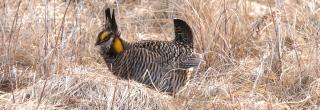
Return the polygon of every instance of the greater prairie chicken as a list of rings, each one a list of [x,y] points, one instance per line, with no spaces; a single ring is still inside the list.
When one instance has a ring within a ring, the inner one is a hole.
[[[121,38],[115,19],[114,11],[113,9],[112,17],[109,7],[105,12],[106,16],[106,20],[109,22],[109,26],[106,26],[106,28],[98,34],[96,44],[100,46],[100,53],[104,59],[112,73],[117,76],[124,79],[131,79],[144,84],[148,85],[157,89],[164,92],[175,93],[180,88],[185,85],[187,79],[188,69],[199,66],[200,61],[199,57],[193,53],[193,35],[191,29],[185,21],[178,19],[174,19],[175,37],[174,41],[162,41],[148,40],[131,43],[126,41]]]

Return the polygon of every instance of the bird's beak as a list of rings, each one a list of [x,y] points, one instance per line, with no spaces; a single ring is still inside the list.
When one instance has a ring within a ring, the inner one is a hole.
[[[95,44],[95,46],[102,44],[101,43],[98,39]]]

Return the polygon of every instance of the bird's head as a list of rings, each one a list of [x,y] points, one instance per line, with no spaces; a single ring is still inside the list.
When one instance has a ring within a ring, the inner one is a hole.
[[[96,38],[96,42],[95,44],[96,46],[100,46],[100,48],[109,50],[111,48],[117,53],[119,53],[123,51],[123,47],[122,42],[120,38],[120,32],[118,31],[117,24],[115,18],[114,11],[113,9],[112,15],[110,9],[111,8],[107,8],[105,12],[106,16],[106,20],[108,25],[105,26],[105,29],[100,32],[99,33]]]

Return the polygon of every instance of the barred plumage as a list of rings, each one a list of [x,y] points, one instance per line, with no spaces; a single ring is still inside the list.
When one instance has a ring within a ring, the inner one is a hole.
[[[178,19],[174,19],[175,32],[176,38],[172,41],[157,41],[149,40],[132,43],[127,42],[120,38],[120,32],[118,32],[117,25],[115,20],[114,11],[111,18],[111,15],[109,7],[106,11],[106,17],[109,22],[109,26],[104,30],[98,34],[97,39],[96,45],[99,45],[101,50],[101,54],[107,64],[111,64],[108,67],[113,73],[115,75],[125,79],[132,79],[136,81],[153,87],[161,91],[170,92],[170,93],[175,92],[181,87],[185,85],[187,78],[187,70],[185,69],[191,68],[196,66],[200,63],[200,59],[193,53],[193,37],[191,29],[185,21]]]

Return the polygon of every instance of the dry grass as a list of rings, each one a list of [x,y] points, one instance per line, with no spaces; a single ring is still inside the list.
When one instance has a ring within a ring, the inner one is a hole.
[[[281,12],[281,49],[282,72],[279,76],[271,71],[272,53],[275,35],[274,18],[274,2],[269,0],[179,0],[164,2],[141,0],[116,1],[88,0],[73,0],[69,1],[59,0],[42,1],[38,0],[23,1],[4,0],[0,5],[0,109],[118,109],[320,109],[320,56],[319,38],[320,22],[320,2],[315,0],[306,1],[292,0],[285,1]],[[105,6],[117,8],[117,18],[123,37],[127,40],[132,42],[145,39],[169,40],[173,38],[173,29],[172,18],[180,18],[186,20],[194,30],[195,38],[196,52],[202,54],[206,62],[202,64],[198,72],[180,92],[174,97],[166,95],[145,87],[141,84],[133,81],[121,81],[111,74],[100,57],[94,44],[96,35],[104,26],[104,10]]]

